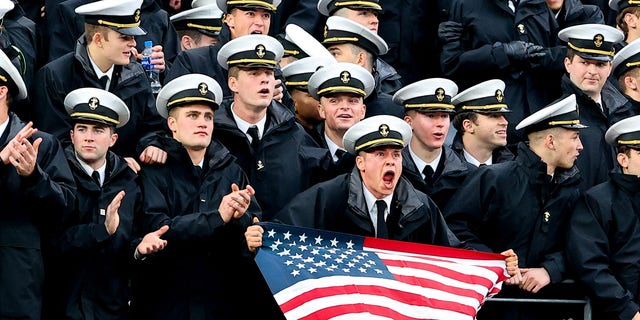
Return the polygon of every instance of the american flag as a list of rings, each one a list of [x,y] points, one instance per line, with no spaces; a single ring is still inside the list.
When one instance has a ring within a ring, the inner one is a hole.
[[[264,229],[263,244],[256,257],[256,261],[276,300],[287,319],[473,319],[486,298],[499,293],[502,282],[508,277],[502,255],[451,248],[372,238],[271,223],[261,223]]]

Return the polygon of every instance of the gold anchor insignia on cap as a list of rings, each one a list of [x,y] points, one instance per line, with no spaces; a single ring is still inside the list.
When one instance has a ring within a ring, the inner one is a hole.
[[[351,77],[350,73],[347,71],[342,71],[340,75],[340,79],[343,83],[347,84],[350,81]]]
[[[199,90],[200,94],[204,96],[205,95],[208,93],[208,87],[206,83],[202,82],[203,83],[200,83],[198,87],[198,92]]]
[[[389,133],[389,126],[385,124],[381,124],[379,128],[379,132],[383,137],[387,137]]]
[[[547,222],[549,221],[550,217],[550,213],[548,212],[544,212],[544,221]]]
[[[596,34],[594,37],[593,41],[595,46],[599,48],[600,47],[601,47],[603,43],[604,37],[602,34]]]
[[[263,58],[265,56],[266,52],[265,46],[261,44],[260,44],[256,46],[255,51],[256,55],[260,58]]]
[[[264,165],[262,161],[260,160],[258,160],[257,165],[257,170],[262,170],[264,167]]]
[[[134,20],[135,22],[139,22],[140,20],[141,13],[140,9],[137,9],[134,14]]]
[[[326,25],[324,26],[323,37],[326,39],[328,35],[328,27]]]
[[[525,33],[524,25],[522,24],[518,24],[517,27],[519,32],[523,34]]]
[[[497,102],[502,102],[504,97],[503,93],[501,89],[497,89],[499,90],[496,90],[495,95],[495,99],[496,97]]]
[[[92,110],[96,110],[99,105],[99,99],[96,97],[91,97],[88,103],[90,109]]]
[[[435,92],[436,93],[436,97],[439,102],[443,101],[445,96],[445,90],[442,88],[437,88]]]

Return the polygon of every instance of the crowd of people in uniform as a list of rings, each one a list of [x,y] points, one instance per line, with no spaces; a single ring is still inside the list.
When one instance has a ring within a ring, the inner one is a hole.
[[[640,40],[640,2],[633,0],[588,1],[570,0],[443,0],[436,1],[344,0],[64,0],[30,1],[0,0],[0,191],[0,319],[280,319],[284,317],[253,259],[261,245],[266,221],[381,238],[500,253],[510,276],[498,297],[525,299],[589,298],[595,319],[640,319]],[[560,304],[492,303],[490,299],[478,310],[477,319],[581,319],[582,309]],[[153,94],[148,76],[150,67],[160,72],[163,89]],[[152,41],[149,67],[141,65],[145,41]]]

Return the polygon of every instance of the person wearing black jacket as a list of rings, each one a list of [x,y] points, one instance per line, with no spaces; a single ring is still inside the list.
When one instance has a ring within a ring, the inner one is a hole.
[[[41,319],[44,276],[44,268],[49,250],[48,241],[61,228],[64,217],[70,213],[74,206],[75,183],[59,142],[51,135],[34,128],[31,122],[25,124],[14,113],[9,111],[9,101],[19,101],[27,98],[26,86],[18,71],[4,53],[0,52],[0,199],[2,206],[0,213],[0,284],[0,318]]]
[[[447,246],[451,246],[450,232],[443,217],[435,204],[428,196],[414,188],[402,175],[402,148],[408,144],[412,135],[411,128],[404,120],[391,116],[375,116],[361,121],[350,128],[344,136],[344,144],[347,151],[356,157],[356,165],[351,172],[340,175],[330,180],[316,185],[297,196],[277,214],[275,220],[286,224],[381,238]]]
[[[409,85],[397,91],[393,98],[396,104],[404,106],[406,115],[404,119],[412,128],[413,135],[410,144],[402,150],[403,162],[403,176],[409,180],[414,187],[428,195],[437,205],[442,210],[455,192],[462,184],[468,173],[475,168],[471,165],[462,161],[449,147],[444,144],[450,125],[450,116],[455,112],[454,107],[451,103],[451,98],[457,94],[457,85],[448,79],[438,78],[432,78],[419,81]]]
[[[640,114],[640,70],[637,65],[640,61],[640,41],[634,41],[617,52],[614,57],[612,63],[613,70],[612,75],[609,80],[618,84],[620,91],[628,102],[614,107],[614,109],[609,111],[609,123],[613,124],[623,119]]]
[[[269,34],[271,16],[277,9],[280,0],[249,1],[242,0],[238,1],[231,1],[219,0],[217,5],[225,14],[224,21],[216,45],[193,49],[181,52],[175,59],[171,69],[166,73],[165,83],[185,74],[196,73],[204,74],[213,78],[222,86],[224,98],[232,98],[232,93],[228,85],[228,73],[226,67],[216,63],[219,50],[230,41],[251,34],[261,34],[265,35]],[[293,101],[285,86],[279,84],[284,82],[280,68],[278,66],[275,70],[275,75],[279,82],[273,94],[274,99],[278,100],[290,110],[293,111]]]
[[[132,304],[133,319],[251,319],[260,314],[267,319],[276,319],[279,309],[252,259],[245,255],[246,249],[243,233],[255,218],[261,219],[260,209],[253,196],[255,192],[236,160],[218,141],[212,138],[214,113],[222,99],[222,89],[211,77],[196,74],[182,76],[167,84],[160,92],[157,99],[158,112],[166,119],[173,136],[162,138],[169,155],[166,164],[145,166],[140,175],[144,197],[144,213],[140,224],[144,233],[166,226],[170,227],[163,237],[169,243],[164,250],[150,255],[142,255],[136,269],[132,284],[133,295]],[[253,297],[250,308],[237,305],[239,296]],[[268,302],[273,302],[274,309],[269,309]]]
[[[325,38],[322,43],[339,62],[347,62],[356,64],[364,68],[371,73],[375,77],[375,65],[377,57],[387,52],[388,47],[385,41],[375,33],[371,31],[364,26],[352,20],[338,16],[332,16],[327,19]],[[366,117],[378,115],[393,115],[400,118],[404,118],[404,112],[402,108],[392,102],[392,96],[382,90],[380,84],[376,83],[375,90],[364,100],[367,107]]]
[[[549,8],[545,0],[513,1],[494,0],[461,0],[452,2],[449,21],[444,23],[458,25],[449,29],[457,29],[456,36],[449,37],[443,44],[440,60],[444,75],[457,83],[462,91],[473,85],[494,78],[505,81],[505,98],[512,111],[506,116],[510,123],[508,129],[509,144],[516,144],[527,139],[514,129],[517,123],[543,106],[560,97],[559,81],[564,71],[563,60],[566,54],[566,46],[557,39],[559,28],[554,15]]]
[[[514,160],[514,154],[507,148],[508,138],[507,122],[506,115],[512,111],[506,102],[505,89],[505,83],[498,79],[493,79],[482,82],[467,89],[452,98],[452,102],[456,107],[456,113],[452,121],[456,132],[452,145],[453,151],[464,161],[476,167]]]
[[[76,9],[85,16],[86,37],[79,39],[75,52],[67,54],[49,63],[38,71],[33,87],[34,123],[44,130],[48,130],[62,142],[63,146],[69,145],[70,120],[63,103],[65,96],[73,90],[84,87],[93,87],[107,90],[122,99],[130,110],[131,120],[124,126],[116,130],[120,138],[111,150],[124,157],[133,168],[139,169],[138,161],[145,163],[163,162],[166,156],[156,136],[166,130],[166,124],[157,113],[149,81],[141,65],[131,59],[130,51],[135,45],[134,35],[145,33],[139,26],[140,22],[135,12],[139,11],[139,2],[114,2],[106,0],[92,3]],[[110,21],[120,21],[124,17],[110,14],[121,13],[124,5],[131,15],[126,17],[132,23],[122,28],[111,26]]]
[[[48,57],[47,62],[50,62],[73,51],[84,31],[83,19],[79,19],[75,9],[83,5],[95,2],[95,0],[66,0],[50,8],[46,7],[48,37],[46,38]],[[140,7],[140,27],[147,32],[142,35],[136,35],[136,49],[140,54],[143,50],[145,41],[150,40],[154,45],[154,58],[162,56],[168,67],[180,51],[180,43],[176,30],[170,22],[168,13],[154,0],[142,0]]]
[[[326,179],[332,178],[340,174],[351,172],[355,164],[355,157],[347,152],[343,143],[344,134],[354,125],[365,118],[366,106],[363,101],[374,89],[374,78],[367,70],[353,63],[335,62],[318,70],[310,77],[308,86],[309,94],[320,102],[320,114],[324,119],[322,128],[318,128],[319,133],[323,135],[319,144],[330,151],[332,158],[332,173]]]
[[[489,252],[500,252],[512,248],[518,256],[522,280],[509,283],[519,285],[520,290],[507,286],[498,296],[514,295],[534,299],[553,288],[550,284],[556,284],[567,278],[567,269],[564,255],[565,243],[564,239],[571,210],[579,195],[580,174],[574,163],[582,149],[579,130],[584,128],[578,117],[575,95],[571,95],[552,104],[531,115],[518,124],[517,129],[524,129],[529,139],[528,145],[522,142],[518,146],[518,155],[515,160],[483,167],[478,169],[466,179],[462,186],[449,201],[443,213],[448,225],[458,238],[477,250]],[[525,315],[532,319],[552,319],[548,313],[553,308],[541,308],[537,305],[527,306],[501,304],[497,305],[485,305],[478,314],[478,319],[521,319]]]
[[[617,148],[617,164],[621,167],[622,173],[611,173],[608,180],[587,190],[575,208],[571,217],[567,239],[567,254],[569,265],[579,281],[583,284],[592,300],[594,312],[594,319],[640,319],[640,288],[638,284],[640,272],[637,262],[640,250],[640,180],[640,116],[634,116],[620,121],[609,128],[606,133],[606,141]]]
[[[330,168],[331,159],[328,151],[317,144],[294,119],[293,113],[271,97],[275,84],[274,68],[283,54],[283,47],[275,38],[264,35],[246,35],[230,41],[218,53],[218,63],[229,69],[228,86],[234,94],[232,99],[225,99],[220,109],[216,112],[214,133],[219,140],[237,159],[256,191],[256,197],[262,209],[263,219],[269,221],[288,202],[296,195],[318,182],[325,180]]]
[[[615,152],[612,146],[606,143],[604,136],[611,123],[610,117],[613,111],[624,105],[627,101],[621,93],[612,87],[611,82],[607,80],[612,70],[612,60],[614,53],[613,45],[623,39],[622,32],[610,26],[594,24],[572,26],[559,32],[559,39],[567,42],[570,47],[565,58],[565,67],[568,73],[562,78],[561,88],[566,95],[575,94],[580,113],[580,120],[589,127],[581,132],[585,147],[585,152],[576,160],[576,165],[580,170],[583,179],[580,185],[581,192],[590,188],[607,180],[610,171],[616,169],[615,162]]]
[[[77,187],[76,202],[73,213],[64,218],[62,234],[57,235],[53,243],[55,257],[47,268],[47,292],[44,317],[48,319],[121,319],[129,317],[129,312],[131,264],[136,254],[149,253],[148,246],[153,251],[161,250],[167,242],[159,238],[169,227],[163,228],[146,236],[137,249],[133,242],[137,231],[135,224],[142,213],[143,200],[137,176],[124,159],[109,150],[118,138],[115,129],[126,124],[129,119],[129,111],[123,101],[107,91],[95,88],[81,88],[71,92],[65,99],[65,105],[74,125],[70,133],[72,144],[64,150]]]

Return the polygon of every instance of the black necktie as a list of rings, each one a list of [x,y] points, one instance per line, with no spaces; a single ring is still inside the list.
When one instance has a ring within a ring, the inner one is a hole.
[[[380,238],[388,238],[388,233],[387,226],[385,220],[385,213],[387,205],[385,204],[387,203],[382,200],[378,200],[376,201],[377,213],[377,237]]]
[[[108,76],[104,75],[99,79],[100,85],[101,83],[101,88],[99,89],[103,89],[108,91],[108,88],[106,86],[109,79]]]
[[[429,165],[426,165],[423,170],[422,173],[425,175],[424,180],[427,185],[431,185],[434,173],[434,172],[433,168]]]
[[[194,169],[196,174],[196,176],[201,177],[202,175],[202,167],[201,167],[198,165],[194,165]]]
[[[486,163],[481,163],[480,162],[479,167],[483,167],[487,165]]]
[[[339,162],[346,153],[346,151],[341,149],[336,149],[335,153],[337,160],[336,162]]]
[[[252,139],[251,146],[254,151],[257,149],[259,141],[258,129],[256,125],[252,126],[247,130],[247,134],[252,137]]]
[[[100,175],[98,171],[93,171],[93,173],[91,175],[92,179],[99,185],[97,186],[101,186],[100,179]]]

